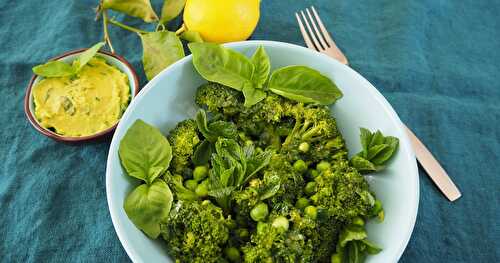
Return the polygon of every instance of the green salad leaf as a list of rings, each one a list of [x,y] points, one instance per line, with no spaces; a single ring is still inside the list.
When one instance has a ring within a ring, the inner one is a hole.
[[[144,70],[149,81],[161,71],[173,63],[185,56],[182,44],[178,36],[174,32],[166,31],[158,31],[139,34],[142,42],[143,50],[143,62]]]
[[[54,60],[56,61],[50,61],[44,64],[35,66],[32,70],[36,75],[49,78],[50,77],[64,77],[73,75],[75,72],[74,68],[70,65],[62,61]]]
[[[130,176],[140,179],[150,184],[160,175],[166,171],[172,158],[172,150],[168,141],[161,133],[158,129],[139,119],[134,122],[134,123],[127,131],[120,143],[119,154],[122,165]]]
[[[269,57],[262,46],[259,46],[259,47],[255,52],[251,58],[251,62],[252,62],[255,68],[254,74],[252,78],[255,89],[259,89],[263,88],[269,76],[271,66]]]
[[[160,233],[160,223],[165,222],[167,219],[172,205],[173,197],[168,185],[163,180],[159,179],[150,184],[142,184],[135,188],[126,198],[124,204],[124,208],[127,215],[136,226],[143,231],[150,237],[154,239],[157,238]]]
[[[80,54],[73,62],[71,65],[62,61],[57,60],[48,62],[44,64],[35,66],[32,70],[36,75],[44,77],[64,77],[71,76],[78,73],[96,54],[102,46],[104,46],[105,42],[99,42]]]
[[[158,17],[151,5],[150,0],[102,0],[102,9],[111,9],[120,12],[124,13],[131,16],[140,18],[148,23],[150,22],[157,21]]]
[[[162,8],[160,22],[161,24],[165,24],[177,17],[182,11],[186,3],[186,0],[164,0],[163,6]]]
[[[272,92],[290,99],[305,103],[316,103],[326,105],[331,104],[342,97],[342,93],[332,81],[314,69],[304,66],[287,66],[274,71],[271,76],[269,82],[269,88]]]
[[[201,76],[207,80],[225,85],[234,89],[241,91],[243,88],[246,82],[252,82],[252,78],[254,70],[254,66],[248,58],[237,52],[213,43],[189,43],[188,46],[193,56],[193,65]]]
[[[379,130],[374,133],[364,128],[360,128],[360,139],[362,147],[362,151],[352,157],[350,161],[353,166],[361,173],[367,173],[379,171],[383,169],[386,162],[393,156],[399,145],[399,141],[396,137],[390,136],[384,136]]]

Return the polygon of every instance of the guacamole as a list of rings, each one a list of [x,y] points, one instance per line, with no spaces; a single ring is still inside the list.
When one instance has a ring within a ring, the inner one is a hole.
[[[109,64],[103,58],[92,58],[77,75],[70,77],[44,78],[32,88],[35,108],[35,116],[42,126],[59,134],[67,136],[84,136],[91,135],[104,130],[116,124],[121,117],[130,100],[130,90],[127,75]]]

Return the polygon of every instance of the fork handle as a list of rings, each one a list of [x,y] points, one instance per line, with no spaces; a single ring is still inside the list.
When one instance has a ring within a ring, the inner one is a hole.
[[[426,147],[415,135],[407,126],[403,124],[409,137],[414,149],[416,157],[424,169],[432,180],[446,197],[451,201],[455,201],[457,199],[461,197],[461,193],[443,168]]]

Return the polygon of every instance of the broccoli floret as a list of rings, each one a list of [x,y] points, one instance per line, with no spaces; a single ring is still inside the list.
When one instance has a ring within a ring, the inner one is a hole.
[[[207,107],[209,112],[218,113],[231,116],[240,112],[243,108],[244,99],[241,92],[238,91],[231,88],[217,83],[210,82],[200,86],[197,91],[195,97],[195,103],[201,107]]]
[[[375,200],[369,189],[369,185],[363,176],[354,168],[349,166],[348,161],[338,161],[326,170],[322,171],[320,175],[314,178],[316,185],[315,194],[310,197],[313,204],[326,210],[328,215],[341,222],[348,224],[354,218],[358,216],[363,217],[368,216],[371,208],[373,207]]]
[[[279,154],[275,154],[271,159],[268,169],[264,173],[264,179],[267,177],[271,178],[274,176],[278,177],[280,182],[280,188],[275,195],[270,198],[270,204],[273,210],[280,211],[281,214],[285,214],[294,204],[296,200],[298,193],[301,193],[303,188],[305,184],[303,177],[298,173],[294,170],[293,166],[289,163],[283,155]]]
[[[229,230],[228,226],[230,219],[225,218],[221,209],[207,201],[201,203],[193,202],[178,201],[173,207],[170,213],[168,221],[162,227],[162,236],[167,243],[168,248],[175,257],[177,261],[184,262],[215,262],[222,257],[224,248],[229,238]]]
[[[276,227],[269,223],[261,223],[257,227],[251,238],[251,241],[241,248],[242,250],[245,262],[287,262],[291,263],[300,262],[312,262],[314,258],[314,248],[311,240],[307,240],[300,232],[293,230],[285,230]]]
[[[293,109],[294,126],[284,141],[282,146],[281,151],[289,161],[294,161],[300,159],[306,159],[315,162],[327,159],[330,160],[339,152],[343,152],[347,153],[344,142],[337,128],[335,119],[330,114],[328,107],[311,105],[305,106],[301,104],[297,104]],[[338,155],[335,159],[339,159]]]
[[[179,173],[182,174],[186,168],[188,168],[191,156],[193,155],[195,148],[200,141],[197,130],[197,126],[195,121],[191,119],[187,119],[177,124],[177,126],[172,130],[170,132],[168,139],[172,147],[172,160],[170,165],[170,169],[175,173]]]

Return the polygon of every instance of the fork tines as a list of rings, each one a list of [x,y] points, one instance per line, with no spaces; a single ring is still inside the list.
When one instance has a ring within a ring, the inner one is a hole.
[[[319,51],[332,47],[332,43],[333,41],[327,30],[315,9],[312,5],[311,7],[312,13],[314,15],[311,15],[311,11],[307,7],[305,10],[301,10],[295,14],[299,24],[300,30],[305,40],[306,44],[309,48],[313,48]],[[304,22],[308,30],[304,27]],[[300,11],[300,16],[298,15]]]

